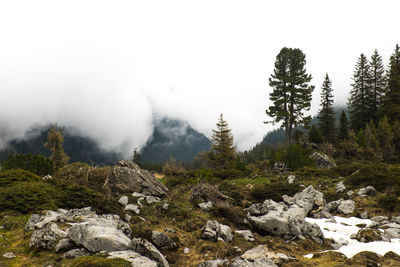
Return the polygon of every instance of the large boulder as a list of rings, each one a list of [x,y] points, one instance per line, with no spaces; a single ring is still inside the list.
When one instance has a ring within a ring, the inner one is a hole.
[[[213,185],[208,185],[200,183],[195,186],[192,190],[190,197],[190,201],[193,203],[207,202],[211,202],[211,206],[220,207],[229,207],[230,205],[229,201],[229,197],[225,195],[219,191],[217,186]]]
[[[157,262],[159,267],[169,267],[169,265],[166,259],[156,247],[148,241],[144,239],[139,238],[135,238],[133,239],[132,240],[132,250],[156,262]]]
[[[152,234],[150,240],[158,249],[165,250],[169,250],[176,249],[177,247],[176,243],[172,241],[170,237],[164,233],[156,231],[152,231]]]
[[[310,157],[314,162],[318,169],[319,168],[327,168],[336,167],[336,164],[333,159],[332,159],[327,155],[321,152],[313,152],[310,156]]]
[[[43,228],[35,230],[31,237],[29,245],[30,247],[46,249],[53,249],[56,245],[60,239],[64,238],[67,235],[65,231],[61,230],[56,223],[52,222],[48,224]]]
[[[122,160],[117,163],[112,169],[105,181],[103,188],[109,195],[117,196],[122,194],[126,194],[134,192],[140,193],[144,195],[150,195],[160,197],[166,195],[168,191],[167,187],[160,182],[159,180],[146,170],[142,169],[137,165],[130,161]]]
[[[150,267],[156,267],[158,266],[157,262],[156,262],[133,251],[129,250],[125,251],[119,251],[109,252],[107,258],[111,259],[116,258],[120,258],[131,263],[131,266]]]
[[[220,222],[214,221],[207,221],[206,225],[202,228],[202,238],[206,240],[210,240],[215,241],[222,240],[228,242],[232,241],[233,237],[233,234],[231,229],[229,226],[218,223]]]
[[[368,196],[375,196],[376,194],[376,189],[372,186],[368,186],[364,188],[361,188],[357,193],[358,195],[363,197]]]
[[[131,240],[122,230],[118,229],[118,223],[117,221],[104,218],[87,218],[84,222],[75,224],[69,229],[68,234],[68,238],[78,244],[84,247],[91,252],[94,253],[102,251],[115,251],[126,250],[130,249],[131,245]]]
[[[308,237],[320,243],[323,241],[323,233],[317,225],[313,225],[305,221],[305,217],[315,208],[322,206],[324,202],[323,194],[317,191],[311,186],[298,193],[293,198],[285,196],[285,202],[280,202],[278,203],[272,200],[266,200],[262,203],[254,204],[247,209],[248,214],[247,218],[250,223],[256,230],[262,234],[264,234],[281,237],[287,240],[300,235]]]

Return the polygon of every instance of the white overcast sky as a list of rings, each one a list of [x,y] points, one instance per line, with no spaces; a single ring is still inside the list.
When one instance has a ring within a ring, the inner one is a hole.
[[[386,65],[396,43],[400,42],[400,1],[326,1],[322,0],[264,1],[203,0],[161,1],[24,1],[0,1],[0,126],[8,126],[8,136],[0,140],[0,145],[12,137],[23,137],[23,132],[33,125],[54,122],[67,126],[73,126],[99,141],[104,148],[130,150],[136,146],[141,146],[151,134],[153,114],[186,120],[197,130],[209,136],[221,112],[233,130],[236,143],[240,149],[248,149],[260,140],[274,126],[262,124],[267,118],[264,111],[269,106],[268,95],[272,90],[268,84],[276,56],[282,47],[300,48],[306,55],[308,72],[313,76],[312,84],[316,86],[312,109],[313,115],[318,109],[320,89],[323,77],[327,71],[332,79],[336,103],[346,103],[355,63],[362,51],[369,57],[375,48],[380,52]]]

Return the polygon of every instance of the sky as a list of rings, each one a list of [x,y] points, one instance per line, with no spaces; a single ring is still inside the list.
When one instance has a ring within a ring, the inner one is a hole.
[[[268,84],[276,56],[283,47],[300,48],[306,55],[308,73],[312,75],[315,88],[310,114],[315,114],[318,110],[322,80],[326,72],[330,76],[337,106],[346,104],[355,63],[362,52],[370,57],[374,49],[378,49],[387,67],[389,57],[400,40],[398,17],[400,1],[344,1],[300,0],[261,1],[209,0],[155,1],[54,1],[15,1],[0,1],[0,130],[0,147],[13,138],[23,138],[29,127],[55,122],[61,125],[74,127],[83,134],[95,138],[104,149],[126,152],[142,146],[151,135],[154,117],[165,116],[185,120],[195,129],[210,137],[219,115],[223,114],[233,132],[235,143],[240,150],[252,148],[270,130],[277,127],[263,122],[268,120],[265,111],[270,104],[268,96],[272,91]]]

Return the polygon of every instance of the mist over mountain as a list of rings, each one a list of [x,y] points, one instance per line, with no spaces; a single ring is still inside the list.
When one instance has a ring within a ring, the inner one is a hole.
[[[207,137],[193,129],[187,122],[166,118],[154,122],[154,130],[150,138],[141,150],[143,163],[164,164],[171,156],[180,161],[188,162],[201,151],[210,149],[210,141]],[[63,131],[65,152],[70,156],[70,162],[84,162],[93,165],[114,165],[118,160],[128,157],[119,152],[102,149],[99,143],[90,137],[84,136],[73,127],[60,127]],[[13,139],[7,143],[4,149],[0,150],[0,162],[7,158],[10,153],[17,153],[24,154],[28,153],[49,156],[50,152],[44,145],[47,139],[47,133],[50,126],[35,126],[25,133],[25,139]],[[0,132],[7,132],[7,129],[3,127]]]
[[[151,137],[142,149],[141,152],[142,161],[148,163],[162,164],[167,160],[172,157],[179,161],[188,162],[192,160],[194,156],[197,156],[199,152],[210,150],[211,141],[204,135],[195,130],[186,122],[179,120],[164,118],[155,122],[155,126]]]

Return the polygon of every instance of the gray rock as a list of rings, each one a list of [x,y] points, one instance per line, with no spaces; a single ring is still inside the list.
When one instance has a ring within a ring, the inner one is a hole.
[[[128,214],[125,214],[125,220],[128,222],[130,222],[132,218],[132,216]]]
[[[290,175],[288,176],[286,181],[288,182],[286,183],[293,184],[295,181],[295,175]]]
[[[137,214],[140,214],[140,210],[138,206],[134,204],[129,204],[125,206],[124,210],[125,212],[127,211],[131,211]]]
[[[319,168],[327,168],[336,167],[336,164],[333,159],[332,159],[325,154],[321,152],[313,152],[310,156],[310,157],[315,163],[318,169]]]
[[[183,250],[183,253],[186,254],[190,253],[190,249],[187,247],[186,246]]]
[[[350,190],[346,193],[348,197],[353,197],[354,195],[354,191],[352,190]]]
[[[190,197],[190,201],[193,203],[206,202],[212,202],[213,206],[218,207],[229,207],[230,205],[229,201],[229,197],[224,194],[218,190],[218,187],[214,185],[207,185],[199,183],[192,190]]]
[[[393,238],[400,238],[400,229],[398,228],[389,228],[385,229],[382,235],[386,240],[390,239],[389,240]]]
[[[234,232],[236,233],[235,234],[241,237],[247,241],[252,242],[256,241],[255,240],[253,235],[251,231],[249,230],[238,230]]]
[[[90,254],[86,249],[82,248],[78,249],[74,249],[67,252],[62,255],[66,258],[71,259],[78,258],[84,256],[89,256]]]
[[[348,245],[348,241],[344,239],[340,238],[337,240],[333,240],[332,238],[333,244],[332,242],[332,247],[336,250],[343,246]]]
[[[177,232],[173,229],[169,228],[165,228],[164,231],[168,233],[172,233],[173,234]]]
[[[152,231],[151,239],[150,240],[158,249],[165,250],[172,250],[177,248],[177,247],[176,243],[173,242],[169,236],[161,232],[156,231]]]
[[[228,266],[229,261],[220,259],[216,259],[214,260],[207,260],[197,265],[197,267],[213,267]]]
[[[229,267],[278,267],[271,259],[267,258],[258,258],[254,260],[250,260],[244,259],[240,257],[236,257],[236,259],[235,257],[230,265],[229,263]]]
[[[118,221],[108,219],[104,218],[90,218],[85,221],[86,222],[74,224],[68,231],[68,238],[75,242],[77,244],[81,245],[93,253],[104,251],[115,251],[128,250],[131,246],[131,239],[118,228]]]
[[[32,235],[30,240],[29,247],[48,249],[53,249],[56,245],[59,239],[63,238],[66,236],[66,232],[60,230],[56,223],[51,223],[46,225],[43,229],[36,229]]]
[[[364,188],[362,188],[356,193],[360,196],[364,196],[362,197],[369,196],[375,196],[376,194],[376,189],[372,186],[368,186]]]
[[[121,196],[118,201],[118,203],[122,205],[122,206],[126,206],[128,204],[129,200],[130,199],[126,196]]]
[[[371,218],[370,218],[372,222],[374,222],[380,224],[380,225],[385,224],[389,222],[388,219],[388,217],[384,216],[375,216]]]
[[[336,190],[337,194],[339,192],[343,192],[347,189],[346,188],[344,184],[343,181],[340,181],[336,186]]]
[[[209,202],[203,202],[198,204],[198,206],[204,211],[208,211],[211,207],[212,209],[213,205],[211,201],[207,201]]]
[[[157,203],[161,201],[162,200],[158,197],[150,196],[146,196],[145,199],[145,201],[149,204]]]
[[[25,231],[32,231],[36,228],[33,226],[39,222],[41,218],[39,214],[32,214],[29,219],[25,226]]]
[[[341,201],[337,208],[337,210],[338,212],[346,215],[351,214],[353,213],[355,208],[355,204],[353,200],[344,200],[342,201]]]
[[[41,178],[44,180],[51,180],[52,178],[53,177],[49,174]]]
[[[39,222],[34,225],[35,230],[36,229],[40,229],[44,228],[47,224],[54,222],[57,222],[59,219],[60,215],[58,212],[52,211],[47,211],[45,216],[43,218],[41,217]]]
[[[229,226],[218,223],[220,222],[214,221],[207,221],[206,225],[202,228],[202,233],[203,231],[202,237],[203,239],[208,240],[216,241],[220,239],[227,242],[231,242],[233,238],[232,230]]]
[[[7,252],[3,254],[3,257],[10,259],[15,258],[16,257],[14,253],[12,252]]]
[[[157,262],[154,261],[135,252],[130,250],[125,250],[127,251],[120,251],[108,252],[108,257],[106,257],[110,259],[115,258],[120,258],[125,260],[126,261],[131,263],[131,266],[136,267],[158,267]]]
[[[115,195],[113,196],[135,192],[140,193],[144,195],[150,195],[160,197],[166,195],[168,191],[167,187],[163,184],[155,177],[151,173],[146,170],[142,169],[137,165],[130,161],[122,160],[115,165],[106,179],[103,188],[109,195]]]
[[[136,197],[140,198],[141,197],[145,197],[145,195],[141,193],[135,192],[133,192],[132,195],[132,197]]]
[[[392,221],[398,224],[400,224],[400,216],[396,216],[398,217],[394,217],[393,216]]]
[[[147,257],[154,261],[158,263],[158,266],[163,267],[168,267],[169,265],[166,259],[165,258],[155,246],[146,240],[144,239],[139,238],[136,238],[132,239],[132,250],[142,255],[143,256]]]
[[[360,214],[360,217],[363,219],[368,219],[369,217],[369,215],[367,211],[364,211],[364,212]]]
[[[67,251],[72,250],[75,246],[73,242],[72,243],[70,239],[65,238],[60,240],[59,241],[55,247],[55,251],[58,253],[63,251]]]

